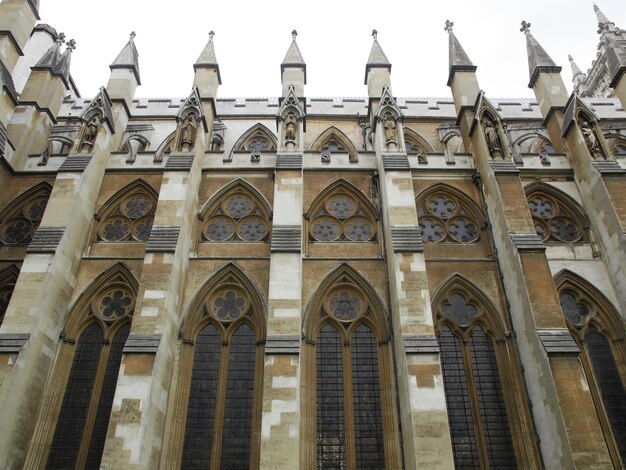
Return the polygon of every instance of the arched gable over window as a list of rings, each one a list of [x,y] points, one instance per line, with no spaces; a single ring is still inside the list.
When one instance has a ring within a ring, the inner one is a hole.
[[[6,312],[19,274],[19,267],[12,265],[0,272],[0,326],[2,323]]]
[[[171,433],[166,439],[161,468],[258,468],[260,451],[260,423],[262,400],[263,346],[266,334],[266,306],[254,282],[235,264],[230,263],[220,269],[195,295],[187,312],[180,334],[182,342],[177,380],[172,381],[175,387],[168,417]]]
[[[570,331],[581,349],[581,358],[608,448],[615,468],[623,468],[626,463],[626,368],[625,325],[610,301],[594,286],[585,279],[570,271],[564,270],[555,275],[555,281],[565,319]]]
[[[446,242],[472,243],[481,241],[481,234],[486,218],[483,213],[471,199],[457,189],[447,185],[439,183],[428,188],[418,195],[416,200],[418,219],[422,235],[422,239],[425,243]]]
[[[270,236],[272,211],[268,202],[255,188],[243,179],[237,179],[220,190],[213,196],[209,200],[199,214],[202,241],[222,242],[233,241],[266,241]]]
[[[94,214],[97,221],[96,241],[113,242],[146,242],[150,235],[154,219],[158,195],[154,189],[143,180],[136,180],[119,191],[114,195]]]
[[[572,243],[588,241],[588,233],[589,223],[583,211],[571,197],[550,185],[542,183],[532,183],[525,188],[529,209],[531,213],[536,232],[544,241],[564,243]]]
[[[300,469],[326,468],[356,468],[379,469],[401,467],[397,418],[393,387],[391,351],[386,313],[383,304],[367,281],[350,266],[343,264],[328,275],[318,288],[307,308],[303,325],[303,368],[301,402],[305,408],[301,413],[301,452]]]
[[[0,244],[15,246],[27,245],[31,241],[32,237],[39,226],[49,199],[52,187],[47,182],[43,182],[26,191],[9,203],[0,213]]]
[[[350,162],[358,162],[358,153],[356,148],[350,139],[341,130],[334,126],[331,126],[322,132],[311,145],[309,149],[310,152],[318,152],[322,155],[330,158],[333,152],[344,153],[348,154]]]
[[[253,156],[258,157],[265,152],[275,152],[277,148],[277,138],[266,126],[260,123],[257,123],[249,129],[238,139],[233,148],[229,157],[231,161],[233,157],[233,153],[238,152],[247,152]]]
[[[537,468],[541,466],[533,435],[532,423],[527,408],[520,375],[516,364],[510,361],[516,355],[504,325],[490,299],[463,276],[456,274],[449,277],[437,290],[433,298],[435,329],[441,351],[440,356],[456,468]]]
[[[99,468],[107,432],[122,355],[122,350],[128,336],[139,283],[123,263],[118,263],[99,276],[81,295],[70,312],[62,334],[55,364],[49,376],[41,411],[27,456],[25,467],[55,469],[80,468]]]
[[[310,241],[317,242],[351,241],[356,242],[370,242],[377,241],[379,228],[378,217],[378,212],[371,202],[361,191],[345,180],[339,179],[332,183],[319,194],[311,204],[305,215],[307,232]]]

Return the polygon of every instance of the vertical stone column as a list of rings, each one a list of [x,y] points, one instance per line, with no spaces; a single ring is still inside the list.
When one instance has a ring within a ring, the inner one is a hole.
[[[400,419],[403,435],[404,463],[407,469],[428,468],[446,469],[453,467],[453,460],[438,344],[434,332],[423,247],[417,217],[411,171],[406,153],[402,151],[387,151],[385,143],[386,139],[383,123],[379,121],[376,125],[375,138],[382,205],[382,213],[391,306],[392,327],[394,332],[393,343],[401,414]],[[402,136],[402,123],[398,121],[396,132]]]
[[[118,148],[129,117],[123,104],[115,104],[112,110],[112,126],[101,125],[90,154],[71,154],[59,171],[40,226],[29,247],[12,297],[12,301],[0,331],[4,334],[22,335],[23,341],[7,359],[2,359],[0,369],[0,419],[3,424],[0,428],[0,468],[21,468],[32,437],[30,460],[44,464],[43,452],[46,446],[43,434],[33,433],[37,420],[45,384],[55,359],[60,334],[63,329],[80,262],[93,219],[96,201],[111,151]],[[42,410],[50,414],[54,410]]]
[[[130,334],[124,350],[102,463],[107,468],[147,469],[159,467],[167,408],[176,351],[179,342],[177,338],[182,319],[181,302],[193,238],[193,230],[203,163],[206,134],[203,127],[199,125],[195,138],[195,144],[190,152],[172,152],[165,165],[152,231],[147,244],[139,290]],[[207,118],[210,123],[214,119],[211,113]]]

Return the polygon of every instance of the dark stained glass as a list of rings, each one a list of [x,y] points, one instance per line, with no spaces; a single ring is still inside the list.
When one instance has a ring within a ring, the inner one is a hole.
[[[153,207],[152,201],[142,195],[138,195],[126,203],[124,209],[125,213],[129,218],[133,219],[137,219],[150,213]]]
[[[331,298],[329,305],[333,309],[332,313],[338,320],[354,320],[360,312],[360,300],[348,291],[341,291]]]
[[[356,212],[357,206],[354,200],[345,196],[337,196],[330,200],[327,204],[327,209],[329,214],[335,217],[340,218],[346,218],[352,215]]]
[[[371,224],[367,218],[358,216],[356,217],[352,217],[346,221],[345,226],[345,231],[346,237],[353,241],[368,241],[373,238],[374,232]]]
[[[208,469],[211,458],[212,443],[217,386],[217,380],[219,372],[221,344],[221,339],[220,335],[214,326],[209,324],[203,328],[196,340],[187,416],[181,469]]]
[[[480,470],[480,465],[473,419],[462,351],[459,339],[455,337],[449,327],[445,326],[441,330],[438,340],[441,352],[441,361],[449,422],[453,448],[455,466],[456,470]]]
[[[534,216],[538,218],[549,219],[554,216],[554,206],[550,201],[543,198],[539,196],[534,196],[533,198],[529,199],[528,206]]]
[[[452,201],[447,199],[443,196],[436,196],[427,202],[427,207],[435,216],[446,219],[453,215],[456,208],[456,204]]]
[[[3,241],[8,244],[14,244],[25,243],[30,240],[30,236],[33,229],[33,223],[24,218],[16,218],[9,221],[5,227],[2,237]]]
[[[377,342],[371,330],[365,325],[361,324],[356,330],[351,339],[352,367],[352,386],[353,392],[356,465],[358,469],[385,469],[385,463],[382,418],[378,363]]]
[[[205,230],[205,235],[209,240],[216,241],[224,241],[230,239],[235,232],[235,228],[232,219],[227,218],[222,216],[218,216],[209,220]]]
[[[137,221],[133,228],[133,236],[136,240],[141,241],[147,241],[150,235],[152,228],[154,219],[150,215],[142,219]]]
[[[492,340],[478,326],[474,328],[468,345],[471,353],[473,374],[483,431],[483,437],[487,451],[490,468],[505,470],[517,468],[515,456],[503,394]]]
[[[622,461],[626,463],[626,391],[609,344],[607,338],[598,331],[596,327],[591,325],[586,336],[586,341],[595,377],[605,409]]]
[[[96,470],[100,469],[100,463],[104,447],[113,401],[122,355],[122,351],[130,331],[130,323],[127,323],[120,328],[111,342],[104,380],[100,394],[98,408],[91,436],[87,460],[85,468]]]
[[[333,218],[325,217],[318,217],[313,221],[312,226],[311,232],[313,236],[316,240],[323,241],[333,241],[337,239],[341,233],[341,228],[337,220]]]
[[[469,219],[461,217],[457,217],[450,222],[448,226],[448,230],[454,240],[461,242],[467,243],[475,240],[478,236],[478,231],[475,224]]]
[[[255,371],[256,355],[256,338],[251,328],[246,324],[242,324],[233,335],[230,345],[228,376],[224,414],[223,433],[220,470],[244,470],[250,467],[250,455]]]
[[[449,295],[447,299],[448,303],[442,307],[442,314],[451,319],[456,323],[463,326],[469,325],[470,321],[478,315],[478,309],[472,304],[467,302],[464,296],[458,293],[454,293]]]
[[[268,227],[266,222],[262,218],[254,216],[249,216],[242,220],[239,224],[238,234],[244,241],[257,241],[262,239],[268,234]]]
[[[130,226],[124,218],[114,218],[109,221],[104,227],[103,232],[103,238],[107,241],[118,241],[122,240],[127,237],[130,230]]]
[[[321,329],[316,342],[316,365],[317,369],[316,378],[317,402],[317,469],[341,469],[347,468],[345,442],[344,392],[343,388],[343,362],[342,343],[338,333],[332,326],[327,324]]]
[[[81,443],[93,388],[94,380],[98,369],[98,365],[103,344],[103,332],[98,324],[93,323],[85,329],[79,338],[59,415],[46,466],[47,469],[71,469],[75,467],[76,461]]]
[[[581,325],[590,313],[589,308],[583,303],[578,302],[572,292],[567,291],[560,293],[560,304],[567,319],[576,325]]]
[[[422,236],[422,240],[426,242],[436,242],[442,240],[445,234],[445,230],[443,226],[437,221],[433,219],[427,218],[421,218],[420,221],[420,227]]]
[[[45,209],[47,205],[48,199],[46,196],[45,198],[41,198],[34,201],[28,206],[26,208],[24,211],[25,216],[30,220],[34,222],[40,221],[43,216]]]

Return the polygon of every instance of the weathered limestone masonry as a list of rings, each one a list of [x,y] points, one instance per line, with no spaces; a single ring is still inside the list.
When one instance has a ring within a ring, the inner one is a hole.
[[[391,67],[375,32],[364,74],[368,97],[305,97],[306,69],[294,29],[281,69],[281,96],[265,98],[217,98],[221,79],[212,33],[195,64],[191,93],[183,98],[133,98],[141,77],[133,34],[111,65],[110,81],[92,99],[82,99],[69,73],[75,43],[37,19],[38,0],[2,0],[0,14],[0,469],[87,468],[139,470],[218,467],[281,470],[326,468],[449,469],[455,467],[601,469],[622,468],[626,457],[626,354],[624,326],[626,318],[626,77],[626,36],[595,7],[601,43],[597,60],[586,77],[572,61],[575,94],[568,98],[558,68],[524,25],[534,99],[488,99],[476,80],[476,69],[447,22],[451,98],[403,98],[392,94]]]
[[[303,159],[306,99],[303,94],[306,81],[306,66],[296,41],[297,32],[293,31],[293,39],[281,66],[282,95],[281,104],[276,116],[278,127],[278,144],[274,182],[273,210],[267,321],[267,332],[263,386],[263,409],[261,425],[261,468],[291,469],[299,467],[300,449],[300,373],[299,348],[302,320],[302,270],[303,174],[302,163]],[[295,120],[295,135],[286,135],[286,120]]]
[[[390,297],[393,348],[395,355],[404,449],[403,456],[405,468],[412,469],[424,467],[446,469],[453,465],[442,377],[433,325],[423,248],[416,212],[411,170],[405,148],[402,114],[391,92],[390,72],[391,65],[379,44],[374,30],[374,41],[366,69],[366,83],[369,95],[369,118],[372,128],[379,178]]]

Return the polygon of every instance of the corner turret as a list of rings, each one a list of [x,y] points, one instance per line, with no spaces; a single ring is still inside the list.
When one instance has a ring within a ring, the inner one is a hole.
[[[222,84],[219,66],[216,57],[213,38],[215,34],[212,30],[209,33],[209,41],[194,64],[195,75],[194,76],[194,86],[198,87],[199,95],[204,98],[207,97],[216,98],[218,87]]]
[[[387,87],[391,95],[391,87],[390,74],[392,65],[383,51],[377,39],[378,32],[374,29],[372,32],[373,42],[365,70],[365,77],[364,84],[368,86],[368,97],[381,97],[384,88]]]
[[[290,85],[294,87],[296,96],[300,97],[304,96],[304,86],[306,83],[306,65],[299,48],[296,40],[298,32],[294,29],[292,32],[292,41],[286,54],[281,64],[282,97],[286,97],[290,89]]]

